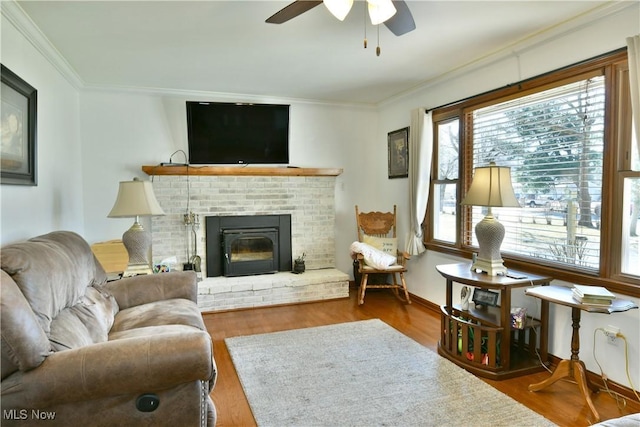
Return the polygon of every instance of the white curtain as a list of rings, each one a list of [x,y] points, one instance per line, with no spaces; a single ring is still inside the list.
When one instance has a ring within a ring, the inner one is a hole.
[[[433,142],[432,120],[431,113],[425,113],[425,108],[419,108],[411,111],[411,120],[409,140],[409,178],[410,226],[410,231],[407,241],[406,251],[411,255],[418,255],[426,250],[422,242],[423,236],[421,225],[425,216],[427,204],[429,198],[431,166],[432,162]]]
[[[629,70],[632,113],[635,130],[636,140],[638,147],[638,151],[640,154],[640,34],[632,37],[627,38]]]

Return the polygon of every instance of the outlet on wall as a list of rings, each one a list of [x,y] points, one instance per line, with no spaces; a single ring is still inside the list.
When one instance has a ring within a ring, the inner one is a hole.
[[[604,328],[604,332],[608,339],[608,342],[612,344],[615,343],[615,342],[618,337],[619,332],[620,334],[620,328],[615,326],[608,325],[608,326]]]

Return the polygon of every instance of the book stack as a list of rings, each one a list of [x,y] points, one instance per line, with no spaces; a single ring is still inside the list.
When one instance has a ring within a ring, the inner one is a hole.
[[[615,298],[615,295],[603,287],[596,286],[574,285],[572,289],[573,297],[574,299],[583,304],[609,306]]]

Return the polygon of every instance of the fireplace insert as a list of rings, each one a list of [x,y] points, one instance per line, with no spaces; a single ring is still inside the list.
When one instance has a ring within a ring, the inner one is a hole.
[[[291,245],[291,215],[250,215],[248,216],[211,216],[206,218],[207,272],[207,277],[226,276],[236,276],[273,273],[279,271],[291,271],[292,266]]]
[[[226,229],[222,232],[223,250],[223,271],[225,276],[231,276],[272,273],[277,272],[278,270],[279,253],[278,248],[278,236],[279,232],[278,228],[258,228]]]

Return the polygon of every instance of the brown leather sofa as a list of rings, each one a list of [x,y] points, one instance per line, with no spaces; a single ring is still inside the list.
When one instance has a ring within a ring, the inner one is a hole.
[[[1,425],[129,426],[215,426],[215,408],[209,395],[215,383],[216,370],[211,341],[196,303],[197,293],[195,272],[176,272],[134,277],[108,282],[104,271],[85,240],[73,232],[57,231],[22,242],[8,245],[1,249],[0,297],[1,307]]]

